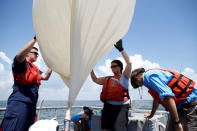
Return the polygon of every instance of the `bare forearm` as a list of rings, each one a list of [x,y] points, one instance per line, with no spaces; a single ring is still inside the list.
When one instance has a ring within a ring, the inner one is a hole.
[[[159,103],[154,99],[152,107],[152,110],[150,115],[154,116],[155,113],[159,105]]]
[[[105,80],[105,77],[99,77],[98,79],[94,72],[92,69],[91,73],[91,77],[94,82],[100,85],[103,85]]]
[[[121,53],[123,57],[127,64],[131,64],[131,62],[129,58],[129,57],[124,50],[122,51],[121,52]]]
[[[121,53],[124,58],[126,62],[127,63],[124,71],[124,75],[128,78],[130,77],[131,71],[131,63],[129,58],[127,54],[125,53],[127,52],[121,51]]]
[[[91,72],[91,77],[94,82],[96,82],[97,78],[93,70]]]
[[[46,79],[48,80],[52,72],[52,69],[49,68],[45,74],[46,74]]]
[[[21,63],[22,62],[24,61],[26,56],[29,51],[30,53],[30,51],[36,42],[36,41],[37,40],[33,39],[25,45],[19,52],[16,57],[16,60]]]
[[[41,76],[41,79],[44,80],[48,80],[51,75],[52,71],[53,70],[49,68],[46,73]]]
[[[154,99],[153,101],[151,113],[149,114],[144,114],[144,118],[146,118],[151,119],[154,115],[159,105],[159,103]]]
[[[164,101],[170,113],[172,120],[176,122],[179,121],[179,118],[176,106],[175,102],[173,98],[169,96],[165,97]]]

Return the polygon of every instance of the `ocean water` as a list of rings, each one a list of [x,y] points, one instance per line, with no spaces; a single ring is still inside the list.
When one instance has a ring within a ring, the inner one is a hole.
[[[41,110],[40,115],[40,119],[51,119],[55,117],[57,114],[57,119],[59,123],[63,123],[64,121],[66,109],[59,109],[56,115],[56,110],[52,109],[48,109],[46,110]],[[133,100],[132,105],[132,109],[142,109],[151,110],[152,106],[152,100]],[[98,107],[103,107],[103,103],[99,101],[76,101],[74,104],[74,106],[88,106],[93,107],[91,106]],[[43,107],[56,107],[67,106],[67,101],[44,101],[43,103]],[[73,108],[71,111],[71,116],[72,116],[82,111],[82,109],[80,108]],[[5,108],[7,104],[7,102],[5,101],[0,101],[0,108]],[[2,120],[5,112],[1,111],[3,112],[0,112],[0,121]],[[98,109],[94,109],[94,113],[98,113],[101,111]],[[159,109],[160,110],[164,110],[164,108],[160,106]],[[39,106],[39,101],[38,104]]]
[[[152,106],[152,100],[133,100],[132,105],[132,109],[144,109],[151,110]],[[86,106],[103,107],[103,103],[99,101],[76,101],[74,104],[74,106]],[[54,107],[67,106],[67,101],[44,101],[43,103],[43,107]],[[56,113],[54,109],[49,109],[47,110],[41,110],[41,113],[40,118],[43,119],[49,119],[55,117]],[[64,118],[66,110],[64,109],[60,109],[57,114],[58,118]],[[76,108],[71,110],[71,116],[77,113],[83,111],[79,108]],[[0,101],[0,108],[4,108],[6,107],[7,103],[6,101]],[[1,121],[5,112],[0,112],[0,121]],[[160,105],[159,110],[164,110],[164,107],[163,109]],[[98,111],[97,109],[96,111]],[[39,102],[38,103],[39,105]]]

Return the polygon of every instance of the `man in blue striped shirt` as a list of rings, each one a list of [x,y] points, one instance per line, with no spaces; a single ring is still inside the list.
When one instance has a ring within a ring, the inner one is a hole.
[[[195,82],[184,76],[183,75],[171,70],[166,69],[154,69],[146,71],[145,72],[144,68],[141,68],[134,70],[131,75],[131,84],[133,88],[137,88],[144,85],[145,86],[149,89],[149,93],[154,97],[153,104],[151,114],[145,114],[145,118],[152,118],[157,109],[159,104],[161,104],[170,112],[170,116],[168,120],[167,131],[175,130],[178,131],[197,130],[197,108],[196,104],[197,98],[197,88],[195,87],[194,86]]]

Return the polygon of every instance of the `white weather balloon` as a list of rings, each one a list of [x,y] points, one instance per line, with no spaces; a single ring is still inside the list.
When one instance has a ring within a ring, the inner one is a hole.
[[[42,55],[46,64],[61,76],[61,77],[69,88],[69,93],[68,106],[71,107],[74,102],[79,91],[90,72],[99,60],[103,57],[112,49],[114,44],[121,38],[125,35],[129,28],[134,12],[135,0],[34,0],[33,9],[33,22],[37,38]]]

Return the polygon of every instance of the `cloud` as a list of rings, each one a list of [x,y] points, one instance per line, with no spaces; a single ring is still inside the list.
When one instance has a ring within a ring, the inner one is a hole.
[[[102,86],[97,84],[93,82],[90,75],[89,75],[78,95],[77,100],[99,100],[100,98],[100,93],[102,89]],[[96,71],[95,74],[97,74]]]
[[[12,61],[8,58],[4,52],[0,52],[0,58],[6,62],[10,65],[11,65]]]
[[[158,63],[152,62],[148,60],[143,60],[142,56],[139,54],[135,54],[134,56],[130,56],[130,57],[132,64],[132,71],[134,69],[143,67],[144,68],[147,70],[148,69],[156,68],[160,68],[160,65]]]
[[[134,69],[143,67],[144,68],[147,70],[148,69],[156,68],[160,68],[160,65],[158,63],[152,62],[148,60],[143,60],[142,56],[138,54],[133,55],[135,56],[131,56],[129,57],[132,63],[132,70],[134,70]],[[111,59],[107,59],[105,62],[105,65],[102,65],[98,67],[99,71],[104,74],[107,75],[113,75],[110,67],[112,59],[111,61]],[[117,57],[119,58],[115,58],[119,60],[123,63],[123,68],[125,68],[126,64],[125,60],[121,57]]]
[[[196,70],[192,70],[194,69],[187,67],[189,68],[185,68],[182,73],[182,74],[195,81],[196,83],[197,81],[197,75],[195,71]]]
[[[0,100],[7,100],[7,99],[11,93],[12,91],[13,80],[12,73],[11,71],[7,71],[3,68],[1,68],[2,64],[0,64],[0,69],[1,67],[0,72],[0,95],[1,93],[0,98]]]
[[[4,52],[0,52],[0,58],[1,58],[0,60],[4,62],[2,63],[0,63],[0,95],[1,93],[0,98],[0,100],[6,100],[11,92],[12,90],[13,79],[11,70],[9,69],[11,68],[4,68],[8,65],[3,65],[5,64],[9,64],[10,67],[12,62],[9,58],[8,58]],[[10,70],[5,70],[8,69]],[[4,63],[5,62],[7,63]]]
[[[0,63],[0,72],[4,70],[4,65]]]
[[[5,70],[1,70],[3,71],[0,71],[0,75],[1,73],[0,78],[0,89],[6,89],[11,88],[11,87],[13,83],[13,79],[12,72],[9,72]]]
[[[111,59],[107,59],[105,62],[105,65],[102,65],[98,67],[99,71],[104,74],[107,75],[112,75],[113,74],[110,67],[111,66],[111,62],[112,60]]]
[[[52,100],[67,100],[68,98],[69,88],[65,85],[61,79],[58,74],[53,72],[52,75],[48,81],[42,81],[42,83],[39,90],[39,99]],[[102,89],[102,86],[97,84],[93,82],[90,76],[88,76],[88,77],[81,89],[77,97],[77,100],[99,100],[100,98],[100,93]],[[3,64],[0,63],[0,90],[1,94],[0,96],[0,100],[7,100],[7,99],[12,91],[13,78],[12,75],[11,70],[6,71]],[[158,63],[152,62],[148,60],[144,60],[142,56],[138,54],[135,55],[131,56],[130,57],[130,58],[132,62],[132,70],[136,68],[143,67],[146,69],[155,68],[160,68],[160,66]],[[107,59],[103,65],[99,65],[98,68],[95,73],[98,77],[103,76],[112,75],[110,64],[112,60],[111,59]],[[183,74],[197,82],[197,74],[194,69],[188,67],[183,70],[182,74]],[[138,89],[133,89],[129,82],[129,92],[132,99],[140,99]],[[37,64],[37,66],[39,66],[44,72],[47,68],[40,54]],[[147,92],[147,88],[143,87],[143,99],[152,99],[152,98]],[[125,61],[120,57],[116,58],[120,60],[123,62],[124,66],[126,65]]]

